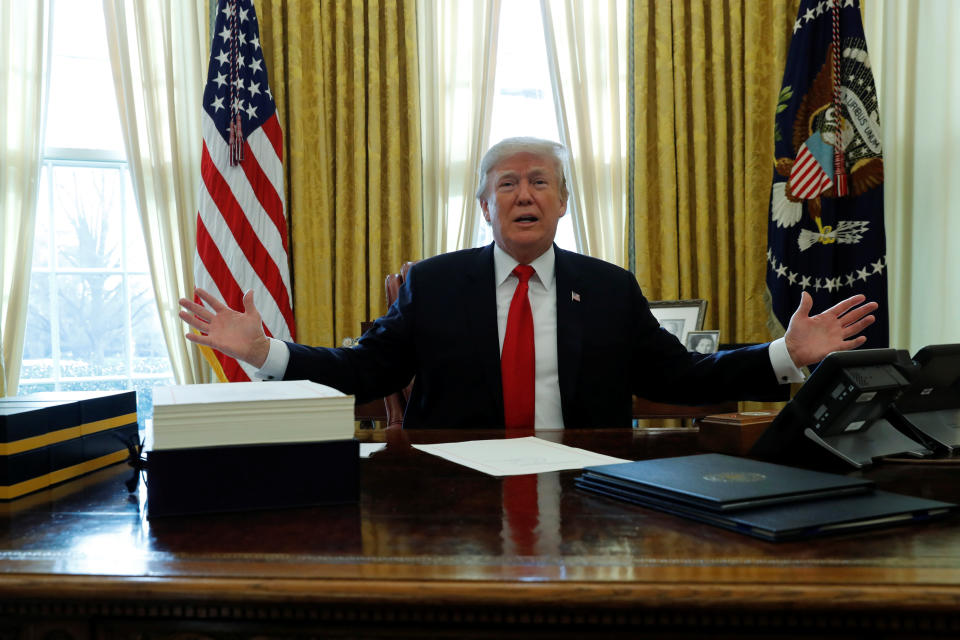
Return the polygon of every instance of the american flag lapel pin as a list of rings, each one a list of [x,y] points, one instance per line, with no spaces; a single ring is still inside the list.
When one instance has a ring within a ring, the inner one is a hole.
[[[580,302],[581,298],[580,299],[580,294],[574,291],[571,291],[571,297],[572,301],[576,302]]]

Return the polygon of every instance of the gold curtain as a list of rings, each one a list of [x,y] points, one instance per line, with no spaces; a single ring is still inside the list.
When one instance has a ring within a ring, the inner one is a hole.
[[[415,0],[344,0],[317,2],[313,0],[263,0],[258,3],[262,45],[285,136],[286,205],[291,234],[292,273],[297,342],[329,346],[360,334],[360,323],[385,313],[384,276],[398,270],[403,261],[421,258],[421,179],[417,49]]]
[[[631,178],[632,229],[627,231],[634,244],[631,260],[642,288],[649,299],[703,298],[709,300],[704,329],[720,329],[722,342],[757,342],[769,340],[764,304],[767,218],[772,173],[774,113],[799,0],[634,0],[632,7],[633,47],[629,54],[633,71],[632,116],[633,168]]]

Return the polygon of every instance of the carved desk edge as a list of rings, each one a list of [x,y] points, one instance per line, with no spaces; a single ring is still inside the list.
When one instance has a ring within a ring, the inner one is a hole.
[[[781,610],[935,612],[949,612],[960,616],[960,585],[789,584],[702,582],[645,582],[623,583],[587,582],[546,583],[446,580],[290,579],[91,576],[62,576],[23,574],[0,575],[0,606],[17,606],[16,602],[57,602],[115,604],[202,606],[350,605],[367,606],[398,605],[421,607],[475,607],[528,608],[532,607],[611,610],[645,608],[656,609],[770,611]]]

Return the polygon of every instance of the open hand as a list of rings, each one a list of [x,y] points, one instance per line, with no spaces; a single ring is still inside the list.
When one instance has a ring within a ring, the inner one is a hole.
[[[863,345],[867,337],[856,335],[875,322],[875,317],[871,314],[880,306],[875,302],[865,303],[866,297],[861,294],[853,296],[814,316],[809,316],[813,303],[812,298],[807,292],[803,292],[799,306],[792,316],[785,337],[785,343],[792,360],[798,368],[819,362],[831,352],[849,350]]]
[[[185,337],[192,342],[210,347],[227,355],[250,364],[258,368],[265,362],[269,349],[269,341],[263,330],[261,317],[254,304],[252,289],[243,296],[243,313],[231,309],[201,288],[196,288],[195,293],[207,306],[202,305],[186,298],[180,298],[179,303],[182,308],[178,316],[190,326],[203,333],[188,332]]]

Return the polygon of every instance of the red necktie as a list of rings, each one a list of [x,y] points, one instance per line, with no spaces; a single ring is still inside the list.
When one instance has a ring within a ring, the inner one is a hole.
[[[528,296],[528,281],[535,271],[530,265],[518,265],[512,272],[520,279],[510,305],[501,359],[505,425],[506,429],[532,429],[534,425],[535,407],[535,355],[532,313]]]

